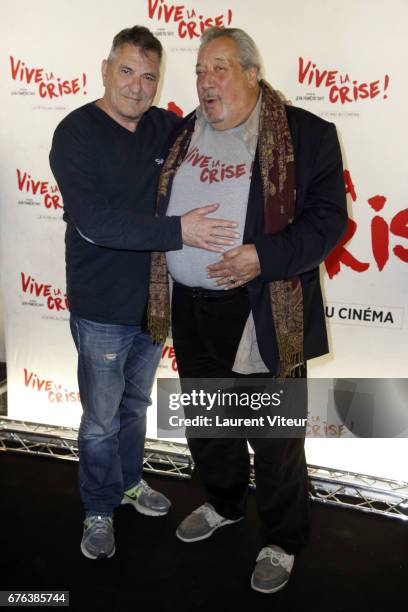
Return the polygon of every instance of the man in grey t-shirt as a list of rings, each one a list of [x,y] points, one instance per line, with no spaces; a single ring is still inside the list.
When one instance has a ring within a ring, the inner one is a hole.
[[[163,169],[159,191],[163,208],[167,203],[169,214],[181,214],[190,207],[209,201],[218,201],[223,216],[235,219],[243,234],[243,243],[226,252],[217,260],[210,254],[186,247],[167,256],[168,267],[174,280],[172,311],[173,341],[181,379],[252,377],[306,378],[306,360],[327,353],[328,349],[318,267],[340,239],[346,227],[346,203],[340,151],[334,126],[303,110],[284,105],[278,95],[260,76],[260,57],[253,41],[243,30],[212,28],[203,34],[197,62],[197,87],[200,105],[184,122]],[[263,543],[251,581],[252,588],[263,593],[272,593],[282,588],[290,577],[295,555],[305,543],[309,525],[308,485],[303,437],[283,438],[258,437],[249,441],[254,451],[257,507],[263,526]],[[184,542],[194,542],[210,537],[217,528],[240,521],[244,516],[250,466],[246,438],[192,438],[187,435],[190,450],[207,495],[207,502],[192,512],[177,528],[177,536]],[[166,279],[162,265],[152,268],[152,285],[157,289]],[[305,411],[307,403],[305,394],[302,398]],[[165,308],[158,320],[165,320]]]

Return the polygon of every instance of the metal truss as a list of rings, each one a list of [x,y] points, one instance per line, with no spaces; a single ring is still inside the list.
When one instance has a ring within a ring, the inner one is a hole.
[[[308,469],[311,485],[311,499],[317,502],[338,507],[349,508],[365,512],[408,521],[408,483],[313,465],[309,465]],[[0,416],[0,451],[8,451],[78,461],[77,429],[50,426],[41,424],[19,421]],[[191,478],[193,463],[186,444],[153,439],[147,439],[145,447],[144,469],[148,472],[181,478]],[[255,486],[254,473],[252,465],[251,486]]]
[[[337,470],[308,464],[308,471],[312,489],[311,493],[312,499],[320,503],[355,509],[373,514],[383,515],[392,518],[397,518],[408,521],[408,483],[355,473],[348,471]]]
[[[0,451],[12,451],[18,453],[23,453],[41,456],[50,456],[61,459],[78,460],[77,435],[77,430],[71,428],[51,426],[29,422],[13,420],[6,417],[0,417]]]

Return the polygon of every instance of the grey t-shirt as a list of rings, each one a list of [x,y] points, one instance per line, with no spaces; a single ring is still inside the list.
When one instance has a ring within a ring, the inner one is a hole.
[[[174,179],[168,214],[179,215],[205,204],[217,202],[220,207],[213,216],[237,221],[241,239],[236,241],[236,246],[242,244],[253,163],[257,144],[261,96],[245,124],[229,130],[221,131],[214,130],[205,120],[199,109],[197,111],[197,122],[189,150]],[[168,268],[173,279],[188,286],[218,289],[213,279],[207,279],[206,266],[218,260],[218,254],[184,245],[181,251],[170,251],[166,253]],[[245,326],[232,369],[236,372],[244,374],[264,373],[269,371],[263,361],[258,348],[254,320],[251,311]]]
[[[206,123],[197,139],[193,139],[190,148],[175,177],[167,214],[172,215],[181,215],[195,208],[208,204],[219,203],[219,207],[216,212],[209,216],[236,221],[238,225],[237,230],[240,234],[240,239],[236,239],[235,246],[242,244],[254,154],[249,150],[243,138],[245,123],[229,130],[217,131],[210,124]],[[219,260],[219,255],[202,249],[183,245],[182,250],[166,252],[168,270],[174,280],[187,286],[214,289],[223,289],[215,285],[215,280],[207,278],[206,266]]]

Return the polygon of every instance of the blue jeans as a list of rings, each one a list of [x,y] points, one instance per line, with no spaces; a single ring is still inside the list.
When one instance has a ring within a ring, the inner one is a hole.
[[[78,352],[78,380],[83,412],[78,437],[79,459],[79,481],[81,498],[87,514],[111,514],[121,501],[124,491],[141,480],[142,474],[144,445],[146,429],[146,410],[151,403],[150,396],[155,374],[161,355],[161,346],[152,344],[150,337],[138,326],[95,323],[71,314],[70,322],[72,335]]]

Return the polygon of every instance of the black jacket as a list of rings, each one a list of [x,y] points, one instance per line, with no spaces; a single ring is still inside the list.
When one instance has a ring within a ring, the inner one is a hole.
[[[261,265],[261,275],[246,285],[254,318],[259,349],[263,360],[272,373],[277,373],[278,351],[267,282],[299,276],[303,293],[304,331],[304,358],[309,359],[328,353],[327,335],[319,275],[319,265],[336,245],[344,233],[347,225],[346,197],[341,154],[335,126],[300,108],[287,106],[286,110],[294,149],[296,181],[295,219],[283,230],[274,234],[265,234],[263,208],[264,204],[258,154],[257,149],[251,183],[243,242],[249,244],[255,244]]]
[[[256,328],[259,349],[264,362],[273,372],[277,357],[277,343],[273,341],[275,334],[269,298],[264,294],[268,289],[265,281],[283,280],[298,275],[302,286],[304,321],[304,358],[309,359],[328,353],[328,346],[324,310],[319,277],[319,266],[336,245],[346,230],[347,222],[346,197],[341,154],[335,126],[300,108],[287,106],[286,110],[294,149],[296,181],[295,219],[285,229],[275,234],[265,234],[259,226],[259,210],[264,207],[259,164],[254,164],[255,170],[252,177],[244,239],[244,243],[255,243],[261,267],[261,276],[247,285]]]

